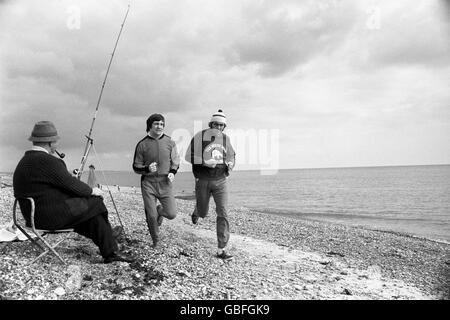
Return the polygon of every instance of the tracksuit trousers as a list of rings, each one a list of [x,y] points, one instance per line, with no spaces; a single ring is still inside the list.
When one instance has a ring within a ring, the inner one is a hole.
[[[207,216],[209,209],[209,203],[211,195],[212,195],[216,205],[216,229],[219,249],[225,248],[229,240],[229,225],[227,211],[228,196],[227,179],[223,178],[216,180],[209,180],[196,178],[195,186],[196,200],[196,209],[193,214],[203,218]]]
[[[143,176],[141,179],[141,187],[146,217],[147,225],[154,244],[158,243],[159,237],[159,228],[157,222],[158,214],[168,219],[175,219],[177,212],[176,203],[172,189],[172,183],[168,180],[167,176],[156,178]],[[157,199],[161,203],[163,210],[159,212],[157,210]]]

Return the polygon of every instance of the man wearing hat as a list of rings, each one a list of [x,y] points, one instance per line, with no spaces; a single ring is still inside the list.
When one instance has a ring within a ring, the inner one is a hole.
[[[27,151],[16,167],[13,176],[14,197],[19,198],[19,204],[27,225],[30,225],[30,203],[22,199],[30,196],[34,199],[36,212],[35,223],[37,229],[64,229],[73,228],[75,232],[91,239],[99,248],[105,263],[116,261],[132,262],[133,259],[118,251],[118,246],[114,237],[112,228],[108,220],[108,212],[102,200],[102,190],[92,187],[74,177],[68,171],[64,161],[54,156],[59,138],[57,131],[53,123],[49,121],[41,121],[36,123],[28,140],[32,141],[33,147]]]
[[[199,217],[205,218],[208,213],[211,194],[216,204],[216,227],[218,243],[217,257],[226,260],[230,260],[234,257],[228,253],[227,245],[229,240],[229,225],[227,213],[228,199],[227,178],[235,163],[235,152],[231,144],[229,137],[223,133],[227,123],[226,115],[220,109],[210,117],[209,128],[197,133],[191,141],[186,153],[185,159],[192,164],[192,168],[195,180],[196,207],[191,217],[194,224],[197,224]]]
[[[177,214],[176,203],[172,189],[172,183],[179,167],[180,159],[175,142],[169,136],[164,134],[165,118],[160,114],[154,113],[146,120],[146,129],[147,135],[137,143],[134,155],[133,168],[134,172],[141,175],[141,188],[147,224],[153,243],[156,248],[159,240],[159,228],[162,224],[163,218],[174,219]],[[157,199],[161,204],[157,206]]]

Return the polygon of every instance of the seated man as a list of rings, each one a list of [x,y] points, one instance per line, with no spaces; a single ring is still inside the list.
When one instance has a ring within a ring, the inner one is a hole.
[[[19,198],[33,197],[36,208],[35,224],[37,229],[62,229],[73,228],[75,232],[91,239],[99,248],[105,263],[116,261],[133,262],[132,258],[120,253],[110,224],[108,220],[108,212],[102,200],[102,191],[97,188],[91,188],[85,183],[72,176],[67,170],[65,163],[54,155],[59,138],[54,124],[48,120],[36,123],[29,139],[33,144],[32,150],[27,151],[16,167],[13,178],[14,197]],[[30,225],[30,202],[25,200],[19,200],[19,204],[27,225]]]

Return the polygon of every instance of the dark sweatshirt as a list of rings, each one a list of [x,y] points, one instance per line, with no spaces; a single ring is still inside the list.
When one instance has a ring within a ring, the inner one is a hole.
[[[191,141],[186,153],[185,159],[192,164],[192,168],[195,178],[198,178],[208,180],[217,180],[229,176],[228,166],[225,163],[232,161],[234,166],[235,160],[235,152],[231,144],[229,137],[218,129],[205,129],[195,135]],[[213,168],[205,166],[205,161],[213,158],[220,162]]]

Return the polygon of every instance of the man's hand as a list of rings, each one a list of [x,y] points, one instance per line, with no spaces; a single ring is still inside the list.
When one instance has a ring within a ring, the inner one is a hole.
[[[227,162],[226,164],[228,168],[229,171],[232,171],[234,167],[234,162],[230,161],[231,162]]]
[[[103,200],[103,191],[100,189],[96,187],[95,186],[92,190],[92,194],[90,195],[95,196],[97,196],[102,198]]]
[[[150,164],[149,167],[149,171],[153,173],[157,171],[157,164],[158,163],[154,162]]]
[[[168,176],[169,181],[172,182],[174,181],[175,175],[173,173],[169,173]]]
[[[212,158],[210,159],[205,161],[205,166],[212,168],[213,168],[217,165],[218,161]]]

